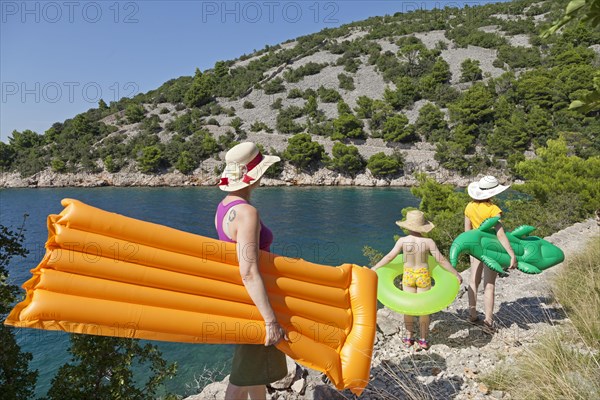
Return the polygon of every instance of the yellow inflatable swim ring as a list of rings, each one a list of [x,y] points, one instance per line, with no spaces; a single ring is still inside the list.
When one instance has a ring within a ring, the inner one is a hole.
[[[104,211],[71,199],[63,199],[63,212],[48,217],[48,238],[45,257],[32,272],[33,276],[23,286],[26,290],[26,299],[14,307],[4,323],[14,326],[100,335],[195,343],[242,343],[263,344],[265,337],[264,322],[242,283],[237,262],[236,245]],[[377,276],[372,270],[349,264],[333,267],[315,264],[299,259],[260,252],[260,267],[270,300],[278,319],[288,332],[289,340],[280,342],[276,347],[300,363],[325,373],[339,390],[348,388],[359,396],[368,382],[376,325]]]

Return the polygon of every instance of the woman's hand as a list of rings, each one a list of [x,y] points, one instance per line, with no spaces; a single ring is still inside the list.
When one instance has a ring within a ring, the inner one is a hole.
[[[278,322],[269,322],[265,323],[266,327],[266,331],[265,346],[276,345],[280,340],[285,339],[283,340],[288,340],[287,335],[285,331]]]

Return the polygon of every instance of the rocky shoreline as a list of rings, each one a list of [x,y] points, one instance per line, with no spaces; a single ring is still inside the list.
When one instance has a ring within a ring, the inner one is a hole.
[[[187,175],[177,172],[170,172],[158,174],[144,174],[139,172],[97,173],[58,173],[48,170],[37,173],[29,177],[22,177],[19,173],[11,172],[0,173],[0,188],[26,188],[99,187],[111,186],[118,187],[180,187],[215,186],[218,181],[216,175],[199,169],[195,173]],[[410,187],[417,184],[414,174],[406,175],[391,179],[376,178],[368,172],[351,177],[323,168],[310,173],[297,171],[287,164],[279,179],[271,179],[263,177],[261,183],[265,186],[348,186],[371,187]],[[424,172],[441,183],[447,183],[459,187],[465,187],[473,179],[449,173],[443,170]],[[495,176],[501,176],[497,171]]]
[[[509,363],[538,341],[540,335],[568,321],[560,305],[554,302],[550,295],[549,284],[562,264],[539,275],[527,275],[516,271],[499,281],[496,287],[496,304],[495,315],[500,329],[493,337],[467,322],[467,296],[462,292],[454,303],[445,310],[431,316],[431,349],[426,352],[403,348],[401,342],[404,332],[402,316],[383,308],[379,310],[377,320],[378,327],[374,349],[370,383],[359,398],[368,400],[410,398],[429,399],[509,399],[510,395],[501,391],[490,390],[478,377],[493,370],[500,362]],[[274,384],[268,396],[270,400],[289,400],[310,399],[320,400],[356,398],[350,391],[337,392],[324,378],[322,374],[304,368],[289,360],[289,374],[286,378]],[[583,250],[590,239],[600,244],[600,227],[594,219],[588,219],[545,238],[563,249],[567,260]],[[201,393],[187,398],[185,400],[223,400],[227,379],[220,382],[215,382],[205,387]],[[462,273],[466,280],[469,271]],[[482,292],[478,300],[482,302]]]

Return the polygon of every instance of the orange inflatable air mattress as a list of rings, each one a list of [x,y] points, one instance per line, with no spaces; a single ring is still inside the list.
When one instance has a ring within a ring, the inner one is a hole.
[[[107,212],[70,198],[62,201],[65,208],[60,214],[48,216],[49,236],[43,261],[32,271],[33,277],[22,286],[26,289],[26,299],[14,307],[4,323],[15,326],[109,336],[196,343],[264,343],[265,331],[262,318],[243,286],[238,269],[236,245]],[[376,323],[377,278],[373,271],[350,264],[334,267],[314,264],[303,260],[261,252],[260,267],[272,306],[280,322],[288,332],[289,340],[280,342],[276,347],[303,365],[324,372],[339,390],[348,388],[359,395],[368,383]]]

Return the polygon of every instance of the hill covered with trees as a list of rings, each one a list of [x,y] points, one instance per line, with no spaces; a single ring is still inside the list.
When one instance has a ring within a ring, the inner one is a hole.
[[[170,80],[154,90],[107,104],[101,100],[97,107],[53,125],[42,134],[28,130],[13,132],[7,144],[0,142],[0,170],[28,177],[45,170],[60,173],[139,173],[153,176],[173,172],[191,176],[214,176],[222,166],[222,153],[239,141],[252,140],[262,145],[264,151],[282,156],[285,166],[269,173],[272,178],[282,178],[283,170],[313,174],[319,171],[350,178],[363,175],[388,181],[416,172],[434,173],[441,171],[458,176],[474,176],[491,168],[520,179],[524,175],[518,164],[547,146],[549,140],[560,139],[568,143],[568,153],[584,160],[600,155],[600,110],[589,109],[586,114],[567,108],[572,101],[586,98],[594,89],[594,78],[600,71],[600,30],[582,22],[566,25],[557,35],[540,35],[562,16],[566,2],[522,0],[474,7],[421,10],[373,18],[322,31],[245,55],[236,60],[217,62],[212,69]]]

